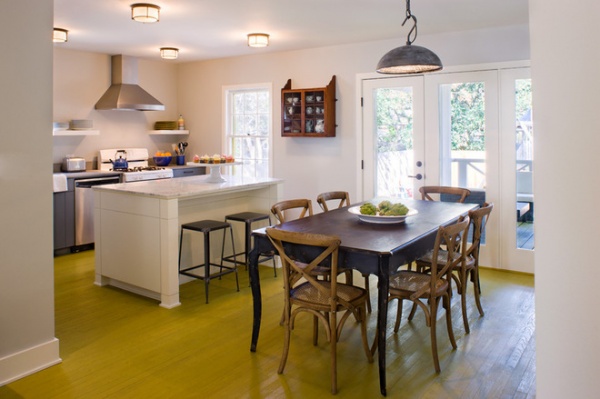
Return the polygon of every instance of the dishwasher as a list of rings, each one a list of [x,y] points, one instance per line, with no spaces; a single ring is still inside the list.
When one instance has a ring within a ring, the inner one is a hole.
[[[92,187],[99,185],[120,183],[120,176],[112,176],[110,177],[104,177],[85,179],[80,179],[74,180],[75,202],[75,247],[94,243],[94,195]]]

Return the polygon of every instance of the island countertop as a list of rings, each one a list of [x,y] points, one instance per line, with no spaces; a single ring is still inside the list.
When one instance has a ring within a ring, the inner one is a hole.
[[[180,199],[195,198],[218,195],[230,192],[237,192],[247,190],[254,190],[261,187],[282,183],[284,180],[273,178],[261,178],[247,177],[227,176],[225,182],[216,183],[208,182],[209,175],[202,175],[179,178],[164,179],[103,185],[95,186],[94,189],[101,191],[109,191],[146,196],[162,199]]]

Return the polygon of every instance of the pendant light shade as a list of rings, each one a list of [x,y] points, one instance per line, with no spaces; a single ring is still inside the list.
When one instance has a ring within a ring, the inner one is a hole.
[[[406,45],[394,49],[385,54],[378,63],[376,71],[383,74],[410,74],[430,72],[440,70],[444,67],[439,57],[429,49],[420,46],[412,45],[417,36],[417,18],[411,13],[410,6],[410,0],[406,0],[406,17],[403,22],[402,27],[411,18],[414,24],[408,34]]]
[[[426,48],[419,46],[409,44],[396,48],[385,54],[377,64],[377,72],[385,74],[408,74],[430,72],[441,70],[443,67],[440,58],[433,52]]]
[[[178,48],[168,47],[162,47],[164,48],[160,48],[160,52],[161,58],[166,59],[170,59],[170,60],[179,58],[178,57]]]
[[[67,42],[68,40],[68,30],[59,28],[54,28],[53,31],[53,42],[61,43],[62,42]]]
[[[131,17],[134,21],[145,23],[153,23],[159,21],[160,11],[160,7],[156,5],[145,3],[137,3],[131,5]]]

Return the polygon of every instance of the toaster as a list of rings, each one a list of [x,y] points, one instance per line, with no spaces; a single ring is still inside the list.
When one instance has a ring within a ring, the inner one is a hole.
[[[63,160],[61,170],[64,172],[78,172],[86,170],[86,162],[84,158],[78,157],[65,157]]]

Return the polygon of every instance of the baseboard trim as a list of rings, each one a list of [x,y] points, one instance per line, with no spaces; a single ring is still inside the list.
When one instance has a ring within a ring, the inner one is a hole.
[[[0,386],[5,385],[49,367],[62,362],[62,360],[59,356],[59,339],[53,338],[52,340],[7,356],[0,358]]]

